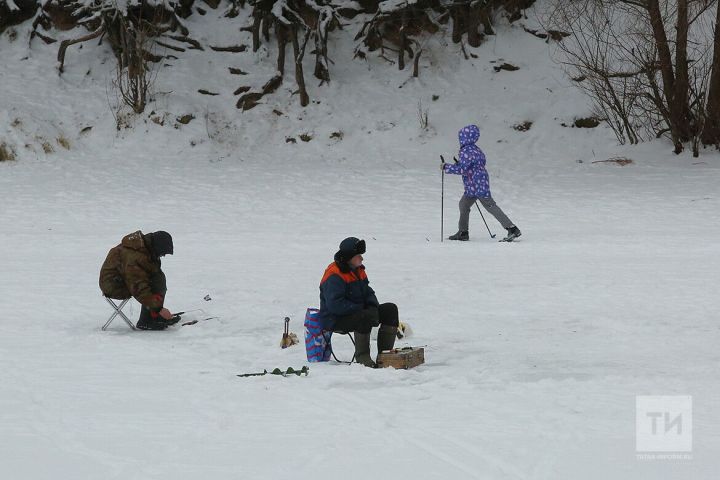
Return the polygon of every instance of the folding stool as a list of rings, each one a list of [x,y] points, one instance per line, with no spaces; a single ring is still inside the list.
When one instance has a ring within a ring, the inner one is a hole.
[[[334,331],[323,330],[322,333],[326,341],[326,349],[330,349],[329,350],[332,356],[337,362],[342,363],[346,363],[350,364],[354,363],[355,359],[355,352],[353,349],[353,356],[349,362],[339,360],[335,354],[332,348],[331,338],[333,333],[343,335],[347,335],[350,339],[355,348],[355,341],[352,332],[348,332],[336,330]]]
[[[102,328],[104,332],[112,322],[117,316],[121,317],[131,329],[135,330],[137,328],[135,326],[122,311],[122,310],[130,298],[123,299],[119,305],[114,302],[111,298],[104,296],[105,300],[113,307],[114,312],[107,321]]]

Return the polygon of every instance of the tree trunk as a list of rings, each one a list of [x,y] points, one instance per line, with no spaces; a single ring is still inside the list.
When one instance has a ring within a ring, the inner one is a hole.
[[[452,43],[459,43],[462,39],[462,32],[463,34],[462,25],[462,21],[461,19],[462,15],[460,11],[460,7],[456,6],[450,7],[453,26],[452,29]]]
[[[265,15],[263,19],[262,20],[262,28],[261,28],[263,36],[266,42],[268,42],[270,37],[270,33],[269,32],[270,28],[273,18],[271,15]]]
[[[688,33],[689,26],[688,21],[688,0],[678,0],[676,52],[674,93],[671,101],[675,104],[671,110],[675,115],[673,122],[677,131],[680,141],[685,142],[689,141],[693,135],[691,131],[693,129],[689,103],[689,78],[687,53]]]
[[[278,45],[278,52],[277,69],[281,76],[285,76],[284,75],[286,52],[286,47],[288,40],[287,28],[278,21],[275,21],[275,28]]]
[[[702,142],[706,145],[716,145],[720,146],[720,2],[717,7],[714,37],[714,46],[712,67],[707,104],[707,108],[704,128],[702,134]]]
[[[483,26],[483,30],[484,35],[495,35],[494,29],[492,27],[492,22],[489,14],[486,8],[484,6],[480,11],[480,20]]]
[[[82,37],[70,40],[63,40],[58,51],[57,59],[60,63],[59,68],[59,72],[63,74],[64,68],[64,61],[66,50],[68,47],[74,44],[84,42],[98,37],[105,32],[103,26],[96,31]]]
[[[478,30],[480,22],[480,10],[477,8],[469,10],[467,19],[468,31],[468,44],[472,47],[476,48],[480,46],[482,41],[482,36],[480,35]]]
[[[327,39],[330,26],[329,20],[321,14],[318,19],[318,23],[316,27],[315,42],[315,65],[314,76],[321,81],[320,85],[330,81],[327,53]]]
[[[302,60],[304,55],[304,48],[307,42],[308,36],[306,35],[302,51],[300,49],[297,37],[297,26],[293,23],[290,34],[293,47],[295,62],[295,69],[296,81],[298,85],[301,106],[306,107],[309,103],[309,97],[307,93],[304,80],[304,76],[302,64]]]
[[[663,23],[659,0],[648,0],[647,8],[660,63],[660,69],[663,81],[663,91],[669,112],[669,127],[676,154],[682,152],[682,145],[679,137],[676,123],[678,116],[674,99],[674,74],[671,53]]]
[[[257,52],[259,48],[260,44],[260,34],[261,22],[262,18],[261,13],[254,9],[253,14],[252,39],[253,39],[253,52]]]
[[[403,18],[403,26],[401,27],[399,32],[400,36],[400,45],[398,57],[398,62],[399,70],[404,70],[405,66],[405,51],[407,47],[406,25]]]

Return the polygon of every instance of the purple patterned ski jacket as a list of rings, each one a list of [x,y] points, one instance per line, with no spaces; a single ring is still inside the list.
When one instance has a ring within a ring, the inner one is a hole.
[[[487,198],[491,197],[489,181],[489,176],[485,168],[486,160],[485,156],[481,149],[475,144],[478,141],[480,134],[479,128],[475,125],[468,125],[458,132],[460,146],[458,163],[454,164],[446,164],[444,168],[446,173],[463,175],[462,176],[466,196],[474,198]]]

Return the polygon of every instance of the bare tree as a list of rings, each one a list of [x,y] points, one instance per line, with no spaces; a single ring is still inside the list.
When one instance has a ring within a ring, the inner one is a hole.
[[[118,63],[113,84],[122,102],[138,114],[143,112],[147,104],[151,86],[154,81],[157,70],[153,69],[153,63],[148,61],[148,56],[151,56],[154,43],[153,35],[155,22],[146,20],[142,16],[129,18],[119,14],[114,17],[113,30],[117,38],[116,42],[119,46]]]
[[[556,0],[554,12],[546,21],[547,26],[569,30],[572,35],[560,44],[564,63],[572,77],[585,80],[579,84],[592,98],[603,119],[613,128],[619,141],[634,143],[650,136],[668,135],[673,144],[675,153],[680,153],[687,142],[697,143],[696,139],[707,125],[705,110],[706,87],[712,64],[706,61],[713,37],[704,26],[708,18],[707,11],[717,0]]]
[[[720,4],[716,9],[716,15],[713,27],[713,58],[711,68],[711,75],[709,81],[707,100],[706,117],[702,134],[702,142],[707,145],[715,145],[720,149]]]
[[[253,21],[252,25],[244,28],[252,33],[253,43],[253,51],[257,51],[262,40],[269,41],[271,29],[275,34],[278,48],[277,65],[277,73],[260,89],[242,85],[235,93],[241,94],[236,107],[248,110],[255,107],[263,96],[275,91],[282,83],[285,73],[286,49],[288,43],[292,46],[295,76],[301,106],[307,106],[310,101],[305,82],[303,62],[308,42],[312,39],[315,45],[313,52],[315,56],[314,76],[320,80],[320,85],[330,81],[328,50],[327,45],[329,32],[342,27],[336,10],[328,1],[300,0],[256,0],[249,2],[253,7],[252,17]]]
[[[119,64],[123,62],[124,49],[131,46],[124,41],[121,33],[126,27],[132,36],[135,30],[140,29],[153,38],[172,32],[179,31],[183,36],[169,36],[171,38],[198,46],[198,42],[187,37],[189,32],[179,19],[176,10],[181,11],[184,4],[162,0],[48,0],[43,3],[41,11],[33,22],[33,31],[31,37],[38,36],[48,44],[56,41],[38,32],[39,27],[48,30],[54,27],[61,30],[70,30],[77,26],[83,26],[92,33],[62,41],[58,52],[59,70],[63,74],[65,56],[68,46],[85,42],[95,38],[107,38]],[[143,55],[147,60],[160,61],[162,57],[151,55],[147,50]]]
[[[563,0],[557,3],[546,23],[549,31],[552,28],[561,29],[571,34],[558,45],[563,54],[562,61],[567,73],[593,101],[593,114],[610,126],[621,144],[628,142],[633,145],[642,139],[636,128],[644,123],[643,114],[637,107],[642,93],[640,74],[641,66],[636,62],[628,61],[628,57],[632,58],[633,45],[619,38],[623,31],[631,29],[631,25],[625,24],[622,12],[608,8],[601,2],[593,0],[582,0],[578,2],[567,2]]]

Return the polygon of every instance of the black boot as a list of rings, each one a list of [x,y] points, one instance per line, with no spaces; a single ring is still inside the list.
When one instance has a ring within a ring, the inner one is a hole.
[[[507,235],[503,240],[504,241],[510,242],[522,235],[521,234],[521,232],[517,226],[513,225],[507,229],[508,234]]]
[[[365,366],[373,368],[377,366],[370,356],[370,333],[364,333],[354,332],[355,344],[355,361]]]
[[[153,318],[150,311],[146,306],[142,306],[140,316],[138,321],[135,327],[141,330],[163,330],[167,328],[170,324],[161,317]]]
[[[153,320],[151,321],[147,321],[139,320],[136,325],[136,328],[142,330],[165,330],[169,326],[167,323]]]
[[[457,233],[448,237],[449,240],[468,241],[469,239],[469,232],[467,231],[458,231]]]

